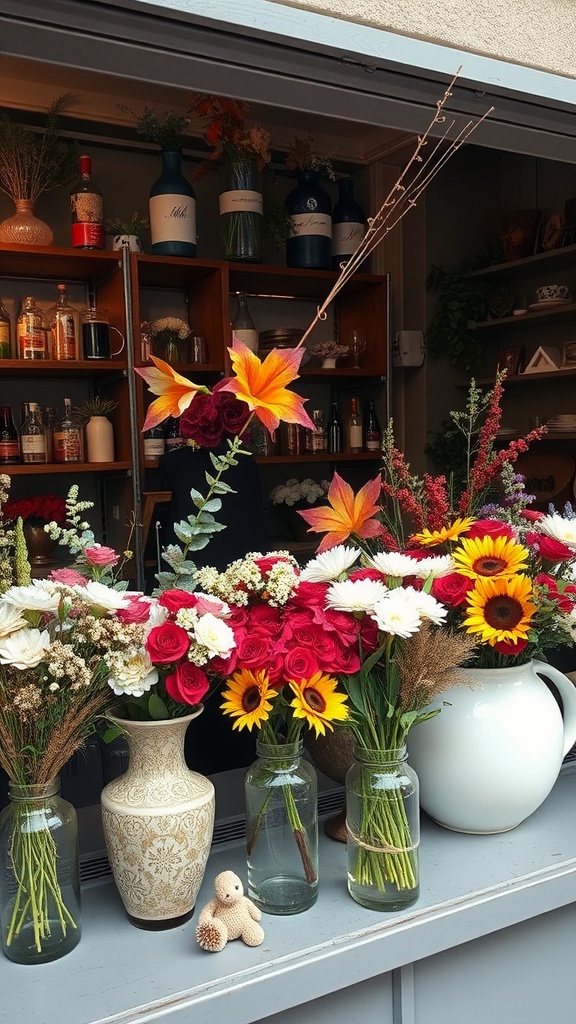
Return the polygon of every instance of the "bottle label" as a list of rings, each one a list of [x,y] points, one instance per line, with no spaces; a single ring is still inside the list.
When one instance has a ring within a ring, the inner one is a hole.
[[[90,224],[102,228],[104,217],[104,209],[102,196],[94,192],[80,192],[71,194],[71,212],[74,221],[81,224]]]
[[[149,198],[149,204],[151,239],[152,244],[174,241],[178,241],[196,244],[196,201],[193,197],[175,194],[163,194]]]
[[[349,441],[350,451],[361,451],[363,446],[363,433],[362,426],[351,424],[349,428]]]
[[[80,462],[81,458],[80,435],[78,430],[73,429],[64,431],[55,431],[53,437],[53,456],[55,462]]]
[[[70,315],[59,313],[52,325],[52,358],[56,360],[74,360],[76,357],[76,337],[74,317]]]
[[[230,190],[219,194],[219,210],[220,214],[228,214],[240,211],[263,214],[263,198],[262,194],[256,191],[248,190]]]
[[[0,358],[10,358],[11,354],[10,347],[10,338],[9,323],[0,320]]]
[[[381,445],[380,437],[378,433],[367,433],[365,447],[367,451],[380,451]]]
[[[104,226],[100,223],[78,222],[72,224],[71,231],[71,237],[72,247],[87,248],[104,249],[105,245],[105,237]]]
[[[23,434],[21,437],[21,447],[22,455],[46,455],[46,440],[44,434],[34,435],[27,435]]]
[[[171,438],[165,438],[165,447],[166,453],[182,447],[186,446],[186,439],[182,437],[175,437]]]
[[[310,431],[311,437],[311,451],[315,453],[323,452],[327,452],[327,434],[325,429]]]
[[[365,233],[365,227],[363,223],[353,222],[337,223],[332,225],[332,250],[333,256],[344,255],[351,255],[355,250],[363,238]]]
[[[0,462],[8,460],[12,461],[19,458],[20,450],[19,445],[17,440],[8,440],[6,441],[0,441]]]
[[[303,214],[295,214],[291,216],[292,229],[295,236],[313,235],[331,237],[332,231],[332,224],[330,215],[317,213],[305,213]]]
[[[258,332],[254,329],[236,329],[232,328],[232,334],[253,353],[257,353],[259,345]]]
[[[145,458],[156,458],[165,454],[165,442],[164,438],[150,438],[144,440],[144,452]]]
[[[18,346],[21,359],[44,359],[48,357],[47,330],[27,323],[20,323],[18,326]]]

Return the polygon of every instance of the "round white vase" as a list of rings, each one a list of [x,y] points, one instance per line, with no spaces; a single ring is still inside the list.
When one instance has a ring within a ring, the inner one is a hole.
[[[200,705],[195,712],[185,717],[153,722],[136,722],[109,715],[109,720],[123,729],[129,744],[129,767],[125,774],[106,785],[101,794],[102,817],[107,850],[115,881],[129,918],[138,927],[153,930],[175,927],[191,917],[203,878],[212,841],[215,806],[214,788],[210,780],[187,768],[184,756],[184,738],[188,724],[202,712],[204,706]]]
[[[106,416],[91,416],[86,425],[87,459],[88,463],[105,463],[114,461],[114,435],[113,426]]]
[[[422,808],[440,825],[455,831],[488,834],[511,830],[536,810],[549,794],[558,776],[564,756],[576,741],[576,689],[569,679],[550,665],[537,661],[505,669],[468,669],[470,685],[454,686],[443,692],[430,706],[443,708],[437,716],[411,729],[408,737],[409,759],[420,779],[420,800]],[[556,699],[538,673],[548,678],[558,690],[563,707],[562,712]]]

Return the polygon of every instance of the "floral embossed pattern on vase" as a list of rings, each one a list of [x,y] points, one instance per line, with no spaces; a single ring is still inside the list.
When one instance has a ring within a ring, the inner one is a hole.
[[[188,769],[184,759],[184,736],[189,723],[204,709],[200,706],[196,713],[181,718],[152,722],[122,720],[111,717],[111,721],[125,730],[130,750],[130,763],[126,773],[106,786],[102,793],[102,815],[108,853],[115,881],[132,924],[148,929],[159,929],[177,926],[191,915],[203,877],[212,839],[214,819],[214,788],[208,779]]]

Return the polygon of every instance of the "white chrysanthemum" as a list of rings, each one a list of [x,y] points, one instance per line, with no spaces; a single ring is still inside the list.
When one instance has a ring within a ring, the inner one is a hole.
[[[360,551],[354,547],[342,545],[337,545],[308,562],[301,574],[301,580],[309,582],[329,582],[337,580],[359,557]]]
[[[129,695],[135,697],[140,697],[158,682],[158,671],[154,668],[147,652],[143,649],[122,652],[122,656],[111,660],[111,675],[108,680],[108,684],[116,695]]]
[[[369,613],[373,612],[375,605],[387,592],[386,586],[381,582],[365,579],[355,580],[346,580],[332,583],[327,593],[326,602],[327,607],[347,612],[364,612]]]
[[[6,637],[18,630],[25,628],[27,624],[26,620],[21,617],[21,609],[13,605],[2,602],[0,605],[0,638]]]
[[[411,595],[405,590],[400,587],[389,591],[376,603],[371,617],[376,621],[379,630],[395,636],[406,638],[417,632],[421,626],[421,617]]]
[[[225,622],[211,613],[207,613],[198,619],[195,625],[195,635],[197,643],[206,648],[211,656],[226,657],[235,646],[234,633],[230,626]]]
[[[74,592],[83,600],[88,604],[107,611],[115,611],[128,605],[130,599],[126,597],[125,593],[115,590],[96,581],[90,581],[84,586],[78,585],[74,587]]]
[[[13,606],[22,610],[37,611],[55,611],[59,606],[61,595],[58,591],[44,587],[41,581],[34,581],[29,586],[8,588],[2,598]]]
[[[25,628],[0,640],[0,663],[11,665],[18,669],[34,668],[42,661],[50,647],[51,641],[47,630],[41,631],[35,628]]]
[[[436,578],[441,577],[453,572],[455,565],[454,561],[450,555],[443,555],[434,557],[427,557],[420,560],[412,560],[418,568],[414,575],[422,579],[426,579],[430,577]]]
[[[369,564],[385,575],[390,577],[403,578],[407,576],[417,576],[419,571],[419,560],[413,559],[406,555],[398,552],[380,552],[369,558]]]
[[[542,533],[564,544],[569,547],[576,549],[576,519],[567,519],[555,513],[537,521],[533,525],[534,530]]]
[[[404,591],[410,598],[410,599],[422,618],[425,618],[438,625],[442,624],[446,619],[448,611],[444,605],[431,595],[422,591],[418,591],[411,587],[407,587]]]

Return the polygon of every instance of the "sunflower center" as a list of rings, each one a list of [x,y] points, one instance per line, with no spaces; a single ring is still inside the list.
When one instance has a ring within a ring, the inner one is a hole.
[[[492,576],[496,575],[509,566],[506,560],[493,556],[481,556],[473,562],[472,568],[478,575],[485,576]]]
[[[242,694],[242,708],[245,713],[250,713],[257,709],[261,702],[261,697],[259,688],[256,686],[251,686]]]
[[[323,713],[326,709],[327,705],[325,700],[321,693],[316,688],[306,687],[303,691],[303,697],[305,701],[312,710],[317,713]]]
[[[517,626],[523,616],[522,605],[514,598],[508,595],[498,595],[488,600],[484,609],[484,617],[489,626],[495,629],[506,629],[510,630]]]

